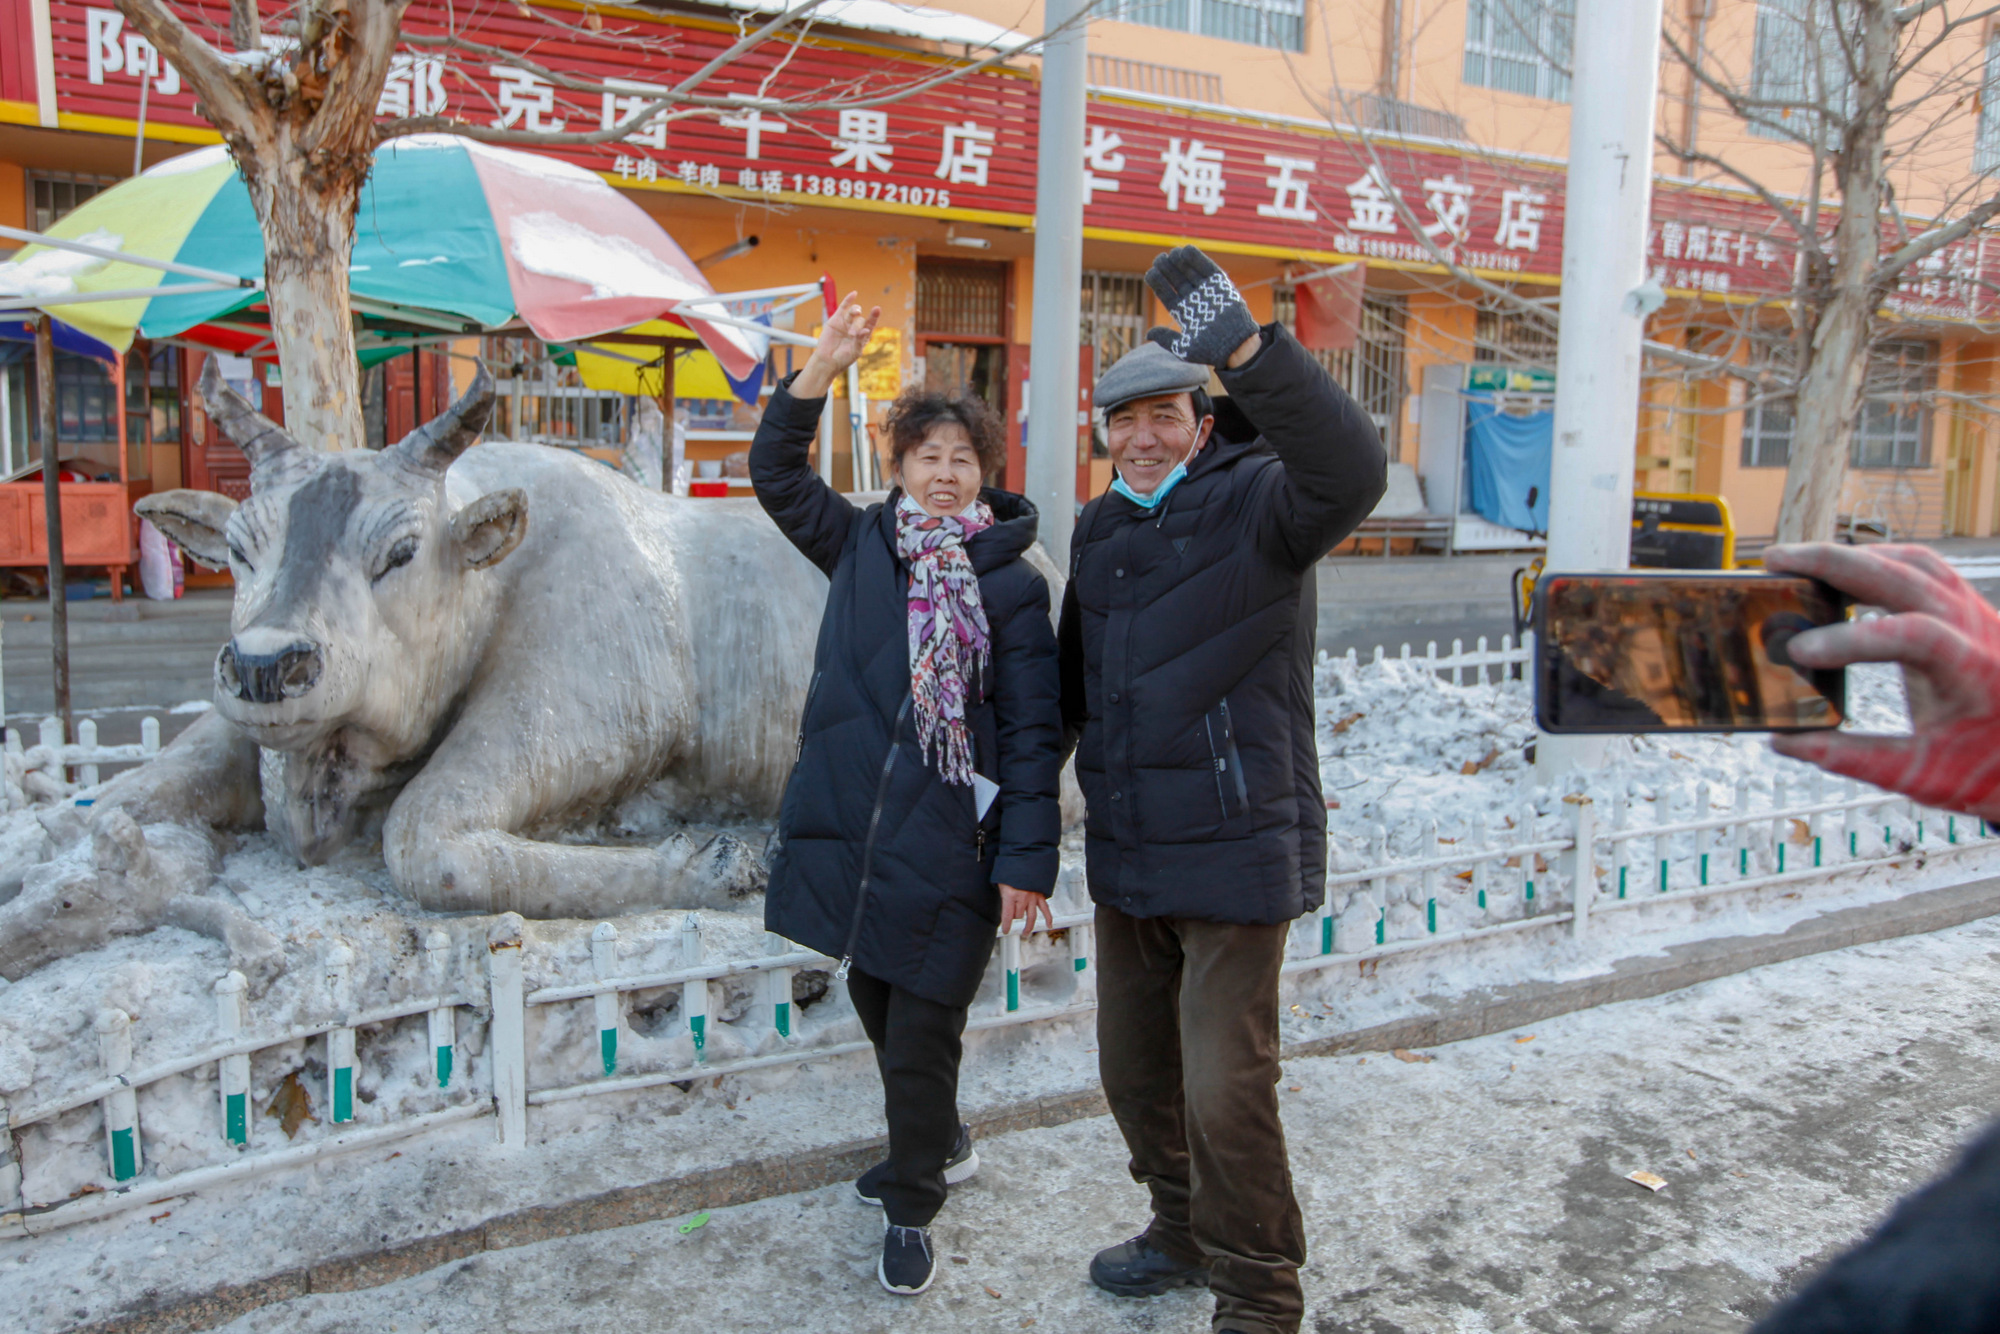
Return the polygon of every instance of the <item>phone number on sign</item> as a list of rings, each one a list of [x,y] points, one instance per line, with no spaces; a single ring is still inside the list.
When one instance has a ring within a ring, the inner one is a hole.
[[[884,181],[793,173],[794,193],[864,200],[879,200],[923,207],[951,208],[951,196],[949,190],[903,185]]]

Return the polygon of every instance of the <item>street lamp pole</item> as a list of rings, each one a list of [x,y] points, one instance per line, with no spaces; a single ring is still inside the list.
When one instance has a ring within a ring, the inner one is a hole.
[[[1650,218],[1662,0],[1582,0],[1576,11],[1552,469],[1546,569],[1568,572],[1628,569],[1644,324],[1660,297],[1647,278],[1646,249]],[[1537,776],[1546,782],[1575,767],[1593,767],[1602,760],[1603,738],[1541,735],[1537,743]]]
[[[1042,48],[1025,490],[1039,511],[1039,538],[1052,560],[1066,571],[1077,489],[1081,262],[1086,65],[1086,24],[1072,21],[1085,9],[1084,0],[1047,0],[1044,11],[1045,42]]]

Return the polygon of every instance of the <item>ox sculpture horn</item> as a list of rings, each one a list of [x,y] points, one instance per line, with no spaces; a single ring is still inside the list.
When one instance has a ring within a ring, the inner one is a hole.
[[[447,410],[405,437],[396,448],[404,463],[413,470],[441,476],[454,460],[476,441],[488,422],[496,397],[495,381],[482,361],[471,384],[462,396]]]
[[[207,411],[224,435],[241,449],[255,470],[291,451],[304,448],[299,441],[252,406],[250,402],[222,378],[217,357],[210,356],[199,387]]]

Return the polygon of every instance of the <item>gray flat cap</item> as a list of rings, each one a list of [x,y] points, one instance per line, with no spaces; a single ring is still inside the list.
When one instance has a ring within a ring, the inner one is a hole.
[[[1188,392],[1206,388],[1209,381],[1209,368],[1178,359],[1157,343],[1146,341],[1119,359],[1099,380],[1093,398],[1093,406],[1107,412],[1124,403],[1150,396]]]

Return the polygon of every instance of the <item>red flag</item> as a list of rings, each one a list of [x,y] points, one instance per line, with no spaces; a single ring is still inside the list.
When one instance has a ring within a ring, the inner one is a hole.
[[[1311,350],[1351,350],[1357,342],[1360,328],[1365,280],[1365,264],[1355,262],[1336,269],[1321,272],[1297,283],[1295,288],[1296,310],[1296,335],[1302,345]]]

